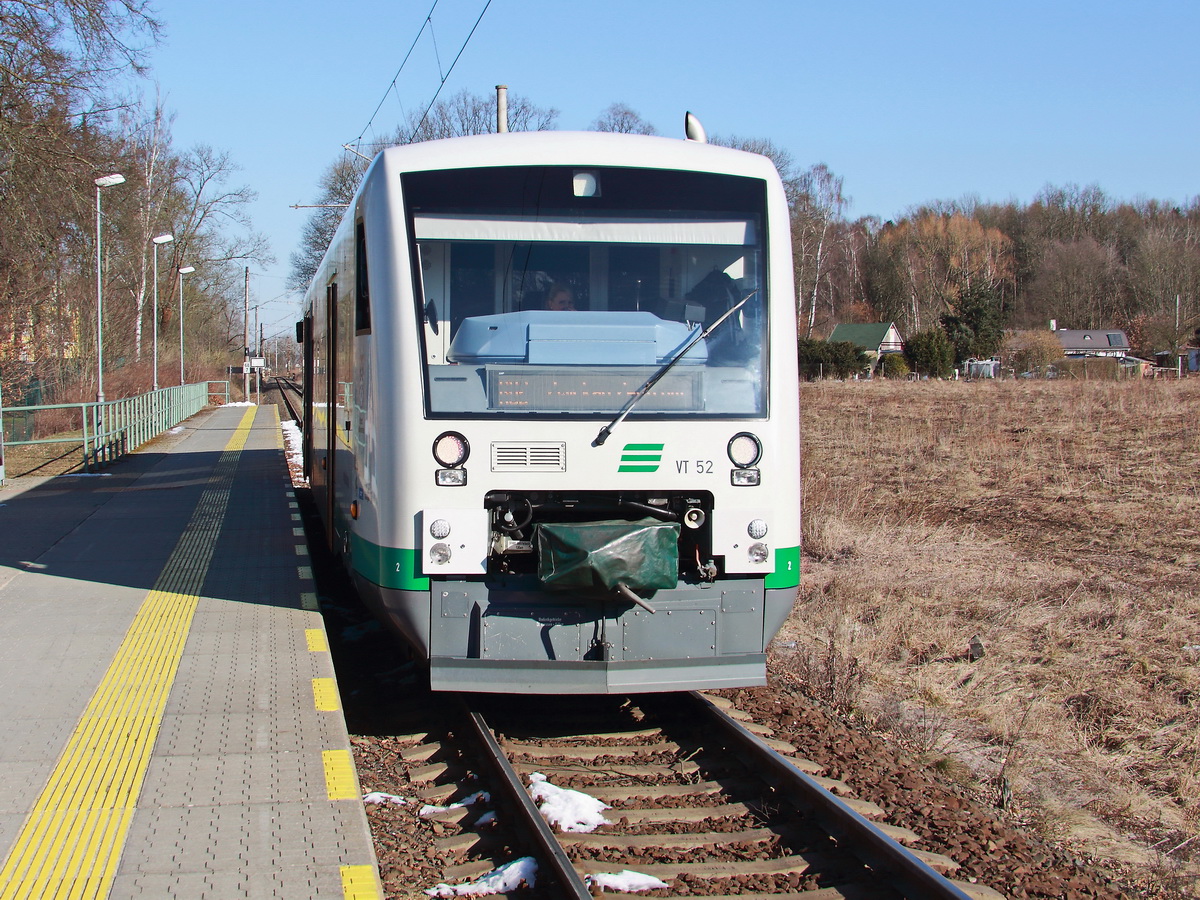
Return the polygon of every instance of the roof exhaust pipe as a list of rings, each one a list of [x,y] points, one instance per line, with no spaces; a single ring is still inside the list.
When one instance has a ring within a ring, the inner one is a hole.
[[[497,99],[497,118],[496,127],[497,133],[508,133],[508,122],[507,85],[496,85]]]
[[[685,115],[685,135],[687,140],[694,141],[700,143],[707,143],[707,138],[705,130],[698,118],[689,111]]]

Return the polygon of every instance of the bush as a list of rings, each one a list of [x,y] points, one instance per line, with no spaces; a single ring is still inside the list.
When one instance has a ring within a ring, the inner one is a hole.
[[[1063,361],[1064,357],[1062,343],[1054,332],[1046,330],[1012,331],[1006,336],[1002,349],[1003,356],[1006,365],[1019,375],[1026,372],[1045,373],[1049,367]]]
[[[848,378],[863,371],[867,365],[865,353],[851,342],[830,342],[802,337],[798,342],[798,359],[800,376],[809,380],[822,377]]]
[[[903,355],[898,353],[889,353],[882,356],[879,365],[879,372],[882,377],[887,378],[905,378],[910,372],[910,368]]]
[[[913,371],[930,377],[947,378],[953,374],[954,348],[944,330],[936,326],[912,336],[906,340],[904,354]]]

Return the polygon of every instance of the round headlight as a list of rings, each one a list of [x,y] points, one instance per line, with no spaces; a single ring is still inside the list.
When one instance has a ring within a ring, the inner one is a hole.
[[[751,563],[758,564],[765,563],[769,557],[769,551],[767,546],[762,543],[755,543],[750,545],[747,552],[748,558]]]
[[[449,562],[451,558],[451,549],[447,544],[438,542],[432,545],[429,549],[429,557],[431,562],[435,565],[443,565]]]
[[[762,447],[758,437],[748,432],[737,433],[730,441],[727,450],[729,458],[734,465],[740,468],[747,468],[757,464],[762,454]]]
[[[470,453],[469,445],[465,437],[456,432],[445,432],[438,436],[433,445],[433,454],[437,462],[442,466],[448,468],[454,468],[464,464]]]
[[[450,524],[447,520],[438,518],[434,520],[429,527],[430,535],[434,538],[440,540],[448,536],[451,530]]]
[[[768,530],[767,523],[761,519],[754,519],[749,524],[747,528],[748,535],[755,540],[759,540],[767,534]]]

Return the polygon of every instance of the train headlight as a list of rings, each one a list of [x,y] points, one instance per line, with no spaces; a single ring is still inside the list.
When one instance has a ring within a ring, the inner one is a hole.
[[[769,551],[767,545],[756,542],[748,547],[748,557],[751,563],[758,564],[765,563],[769,557]]]
[[[437,469],[435,475],[435,481],[438,486],[462,486],[467,484],[467,473],[465,469],[457,468],[452,469]]]
[[[450,524],[447,520],[439,518],[434,520],[429,527],[429,532],[432,537],[438,540],[444,539],[450,534],[451,530]]]
[[[753,468],[736,468],[731,471],[731,484],[734,486],[758,486],[761,482],[761,477],[760,470]]]
[[[444,432],[435,439],[432,450],[435,460],[442,466],[446,468],[457,468],[463,465],[469,456],[470,450],[469,444],[465,437],[457,432]]]
[[[748,535],[755,540],[759,540],[767,534],[768,530],[767,523],[761,519],[754,519],[749,524],[747,528]]]
[[[449,545],[440,542],[432,545],[429,549],[429,557],[431,562],[435,565],[443,565],[449,562],[452,554]]]
[[[729,441],[727,452],[730,460],[736,467],[744,469],[755,466],[760,460],[762,453],[762,444],[756,436],[748,432],[739,432]]]

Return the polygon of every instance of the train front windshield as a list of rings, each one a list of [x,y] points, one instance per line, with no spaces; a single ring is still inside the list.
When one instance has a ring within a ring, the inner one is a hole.
[[[674,363],[632,410],[631,416],[761,417],[767,412],[767,307],[765,261],[766,186],[762,180],[719,174],[622,168],[506,167],[414,173],[402,176],[408,223],[415,242],[417,314],[422,324],[427,408],[431,416],[609,416],[621,410],[652,376]]]

